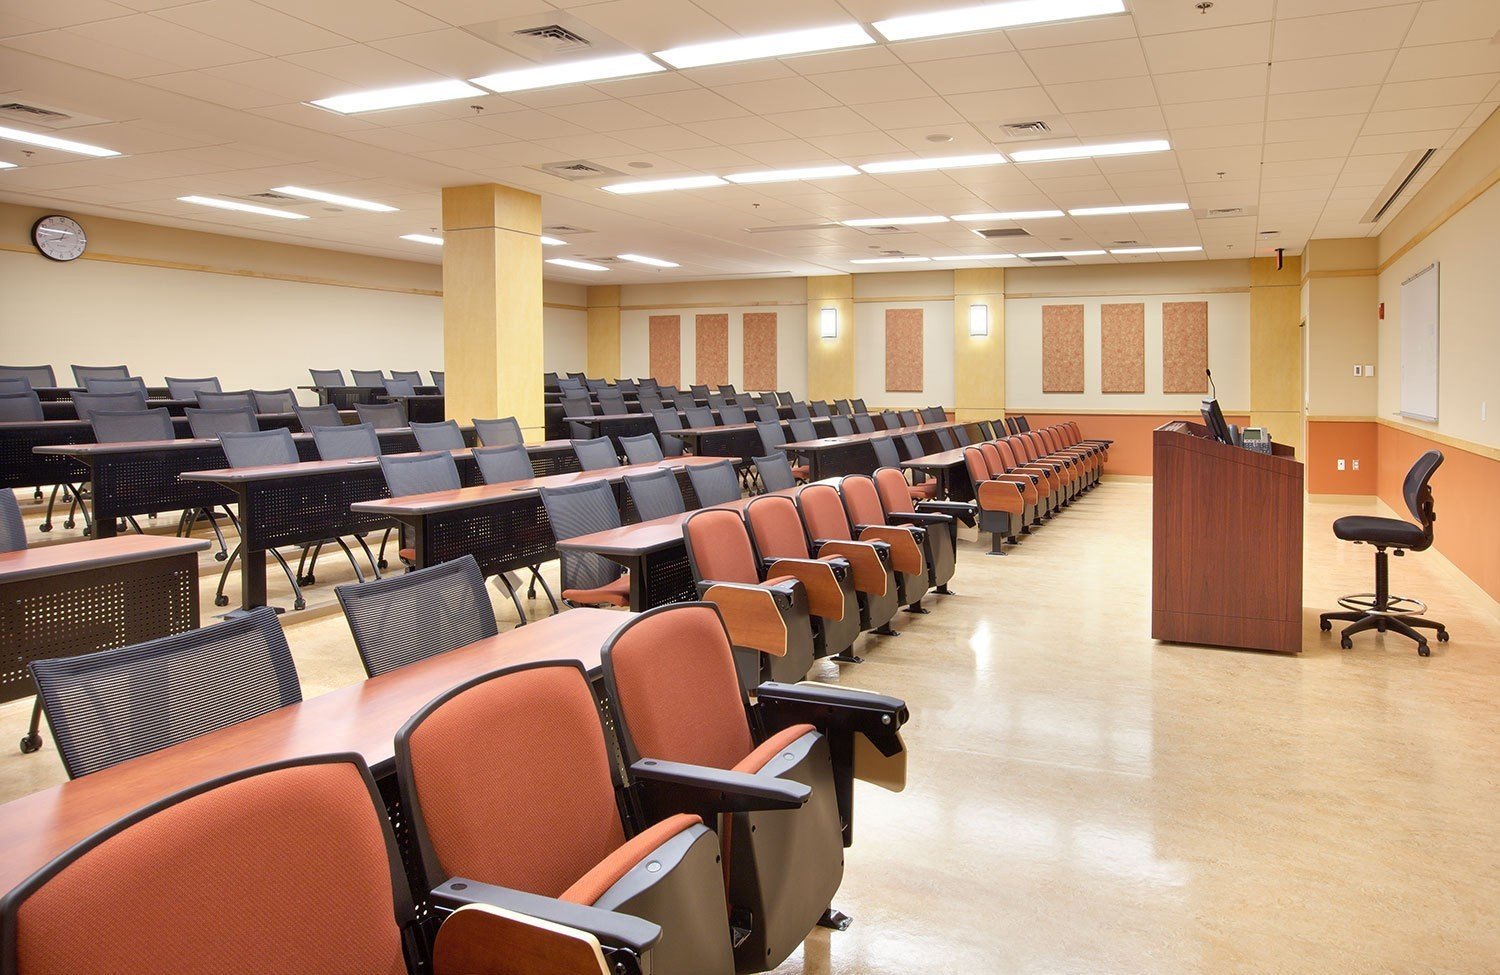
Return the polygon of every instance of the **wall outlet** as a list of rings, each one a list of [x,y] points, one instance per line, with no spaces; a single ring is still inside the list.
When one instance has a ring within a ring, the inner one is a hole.
[[[1358,377],[1363,376],[1363,367],[1357,364],[1353,366],[1353,376]]]
[[[1341,458],[1337,460],[1337,469],[1340,471],[1346,471],[1346,460]]]
[[[1352,459],[1352,469],[1357,472],[1360,468],[1360,461],[1357,459]]]
[[[1372,364],[1366,364],[1364,367],[1364,375],[1367,377],[1373,377],[1375,374],[1375,366]]]

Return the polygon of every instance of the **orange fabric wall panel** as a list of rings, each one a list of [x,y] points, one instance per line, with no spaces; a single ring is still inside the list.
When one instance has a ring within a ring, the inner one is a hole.
[[[1305,456],[1297,458],[1304,462],[1308,494],[1371,495],[1376,493],[1378,463],[1377,424],[1372,421],[1350,422],[1309,421],[1307,425],[1307,444]],[[1337,470],[1337,461],[1341,458],[1346,461],[1346,470]],[[1360,470],[1353,470],[1353,460],[1360,461]]]
[[[1110,439],[1114,441],[1109,450],[1109,459],[1104,470],[1107,474],[1149,476],[1153,469],[1153,430],[1169,421],[1183,419],[1201,423],[1201,417],[1196,414],[1091,414],[1035,413],[1016,411],[1015,415],[1025,415],[1034,429],[1068,421],[1076,422],[1084,438]],[[1245,426],[1248,422],[1248,415],[1228,414],[1225,420]]]
[[[747,313],[743,314],[743,389],[750,391],[773,391],[777,389],[778,317],[776,312]]]
[[[1084,389],[1084,305],[1044,305],[1042,309],[1042,385],[1044,393],[1082,393]]]
[[[1381,424],[1377,426],[1379,461],[1377,481],[1377,495],[1403,518],[1411,519],[1402,494],[1403,481],[1413,462],[1428,449],[1442,450],[1445,460],[1432,480],[1436,517],[1434,547],[1493,598],[1500,599],[1500,517],[1494,504],[1500,484],[1500,461],[1448,445],[1440,444],[1419,435]],[[1433,617],[1444,618],[1441,606],[1433,606]]]
[[[885,389],[889,392],[921,392],[924,386],[923,309],[887,309],[885,315]]]
[[[648,355],[652,378],[662,385],[679,386],[681,379],[681,321],[679,315],[652,315],[649,319]]]
[[[696,316],[695,383],[715,386],[727,384],[729,380],[728,351],[728,314],[700,314]]]
[[[1101,392],[1106,393],[1145,393],[1145,306],[1141,303],[1101,304]]]
[[[1209,368],[1208,349],[1208,303],[1204,301],[1187,302],[1164,302],[1162,306],[1163,370],[1163,393],[1200,393],[1208,392],[1208,383],[1205,371]]]

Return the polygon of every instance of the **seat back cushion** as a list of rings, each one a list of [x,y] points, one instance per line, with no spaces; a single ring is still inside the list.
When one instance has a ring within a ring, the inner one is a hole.
[[[755,543],[764,558],[809,558],[809,552],[803,526],[794,501],[787,497],[764,497],[751,502],[747,509],[747,516],[750,527],[754,534]]]
[[[690,517],[685,524],[685,533],[690,544],[698,577],[705,580],[751,584],[760,582],[754,554],[743,520],[737,512],[726,510],[704,510]]]

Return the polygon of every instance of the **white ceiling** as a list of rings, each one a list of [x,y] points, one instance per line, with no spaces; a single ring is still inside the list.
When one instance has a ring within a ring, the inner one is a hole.
[[[354,116],[335,115],[303,103],[356,90],[486,74],[548,59],[508,36],[516,28],[562,23],[591,40],[595,56],[962,6],[963,0],[44,0],[23,4],[0,4],[0,97],[74,115],[55,132],[126,153],[103,160],[0,142],[0,158],[22,166],[0,172],[0,200],[427,262],[441,259],[438,249],[397,239],[439,226],[439,188],[492,180],[541,193],[546,224],[584,228],[545,257],[599,258],[632,251],[680,262],[674,271],[627,264],[601,274],[548,267],[546,276],[589,284],[880,269],[848,263],[887,249],[922,255],[1147,246],[1201,245],[1213,259],[1298,251],[1309,238],[1367,236],[1385,226],[1359,220],[1412,149],[1439,148],[1407,198],[1500,103],[1500,0],[1218,0],[1204,13],[1190,0],[1127,0],[1127,15],[691,70]],[[617,197],[598,188],[621,178],[572,183],[532,167],[579,158],[644,178],[1155,138],[1170,139],[1172,152]],[[1035,221],[1021,225],[1035,238],[1006,248],[951,222],[884,236],[846,227],[751,234],[750,230],[860,218],[1188,201],[1193,212]],[[288,183],[393,204],[401,213],[336,212],[313,201],[294,207],[314,219],[293,221],[200,208],[175,199],[185,195],[245,196]],[[1044,140],[1013,140],[1000,125],[1038,119],[1053,129]],[[1190,255],[1078,258],[1079,263],[1200,258]],[[1244,207],[1248,216],[1200,220],[1203,209]]]

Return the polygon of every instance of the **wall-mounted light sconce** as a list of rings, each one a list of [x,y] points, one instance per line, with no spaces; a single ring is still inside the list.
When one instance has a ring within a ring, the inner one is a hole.
[[[820,336],[824,339],[832,339],[837,337],[837,309],[833,307],[825,307],[820,310]]]
[[[972,337],[980,337],[987,336],[989,331],[989,323],[988,306],[984,304],[971,304],[969,311],[969,332]]]

